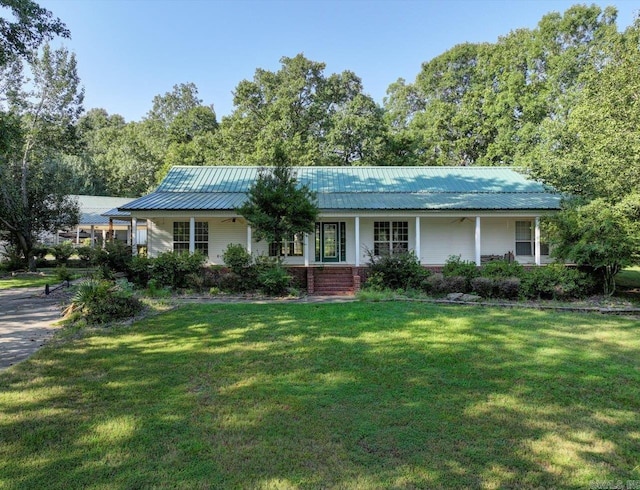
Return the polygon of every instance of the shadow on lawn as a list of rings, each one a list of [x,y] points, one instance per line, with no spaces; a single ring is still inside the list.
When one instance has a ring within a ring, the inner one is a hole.
[[[121,488],[158,486],[176,488],[264,487],[562,487],[584,486],[596,480],[637,479],[637,439],[640,428],[634,412],[640,399],[637,360],[640,349],[636,326],[593,316],[559,316],[548,313],[436,307],[423,304],[357,304],[344,305],[216,306],[187,307],[127,328],[99,334],[48,351],[0,378],[0,483],[23,488],[69,488],[105,484]]]

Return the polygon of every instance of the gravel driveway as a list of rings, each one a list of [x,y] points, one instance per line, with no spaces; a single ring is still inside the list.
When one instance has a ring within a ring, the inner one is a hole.
[[[52,324],[61,319],[61,303],[66,298],[65,291],[57,291],[46,297],[43,292],[44,288],[16,288],[12,289],[0,290],[0,371],[4,370],[17,363],[27,358],[41,347],[54,333],[58,327]]]

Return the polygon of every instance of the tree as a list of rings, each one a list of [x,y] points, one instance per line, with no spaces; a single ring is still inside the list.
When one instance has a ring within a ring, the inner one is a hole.
[[[79,85],[75,56],[63,48],[53,51],[46,44],[41,56],[33,59],[30,65],[32,80],[25,84],[21,69],[10,72],[17,77],[9,82],[17,89],[8,94],[8,111],[2,114],[3,129],[8,129],[9,137],[5,140],[0,168],[0,229],[28,260],[30,269],[35,269],[35,262],[31,252],[40,233],[76,224],[78,220],[78,204],[67,196],[56,161],[58,156],[69,146],[69,139],[75,135],[70,129],[82,110],[83,92]]]
[[[148,113],[146,119],[161,122],[167,129],[178,115],[191,109],[201,106],[203,101],[199,98],[197,86],[193,83],[189,82],[174,85],[171,92],[167,92],[163,95],[156,95],[153,99],[153,104],[152,108]],[[212,111],[214,107],[210,107]]]
[[[0,6],[12,13],[17,22],[12,22],[7,19],[0,17],[0,67],[4,66],[13,58],[31,59],[35,51],[40,47],[43,42],[50,40],[55,36],[69,38],[70,34],[65,25],[58,18],[54,18],[52,13],[30,0],[0,0]]]
[[[305,185],[299,185],[294,172],[281,148],[276,147],[273,153],[274,166],[261,168],[256,181],[249,189],[247,201],[237,210],[240,215],[246,218],[254,231],[257,240],[265,239],[280,246],[284,240],[297,233],[308,233],[313,231],[319,212],[316,202],[316,195]]]
[[[585,74],[583,78],[584,88],[575,98],[572,108],[565,117],[545,121],[542,131],[542,141],[530,166],[534,176],[563,191],[589,199],[604,198],[611,202],[616,202],[640,188],[640,106],[638,98],[640,91],[640,80],[637,75],[637,68],[640,64],[640,19],[609,45],[603,54],[607,60],[606,64]]]
[[[451,165],[526,165],[541,141],[540,129],[542,121],[555,121],[566,116],[572,105],[575,95],[582,90],[585,75],[607,64],[607,48],[617,36],[615,8],[575,5],[562,14],[552,13],[543,17],[535,29],[518,29],[502,37],[495,43],[472,44],[466,43],[454,47],[424,64],[413,85],[407,85],[400,81],[390,86],[385,106],[391,126],[394,152],[422,164]],[[398,145],[405,142],[409,145],[403,153]]]
[[[301,53],[292,58],[286,57],[281,58],[282,67],[277,73],[257,68],[253,80],[241,80],[234,93],[234,113],[223,119],[216,139],[222,163],[229,164],[254,165],[267,160],[275,145],[279,145],[295,165],[313,165],[336,164],[336,155],[341,155],[341,163],[350,163],[355,154],[352,149],[356,147],[365,148],[371,146],[368,142],[345,142],[355,135],[373,141],[380,135],[372,136],[369,128],[365,131],[360,130],[366,125],[364,111],[374,116],[377,111],[364,106],[373,101],[362,93],[362,81],[350,71],[324,76],[325,64],[306,59]],[[355,133],[351,134],[354,127],[351,121],[357,113],[361,113]],[[384,133],[384,126],[373,123],[375,127]],[[375,152],[364,151],[365,157],[374,156]],[[377,162],[359,160],[360,164]]]
[[[640,192],[631,195],[614,205],[601,198],[595,199],[585,204],[578,201],[569,202],[564,210],[551,218],[549,233],[553,256],[565,261],[568,260],[581,266],[588,266],[601,275],[606,296],[615,293],[615,276],[622,268],[638,263],[640,259]]]

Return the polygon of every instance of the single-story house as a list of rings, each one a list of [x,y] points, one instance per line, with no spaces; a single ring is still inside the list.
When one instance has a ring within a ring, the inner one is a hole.
[[[247,192],[258,176],[259,167],[227,166],[176,166],[171,169],[155,192],[117,207],[119,211],[129,213],[132,219],[147,219],[147,245],[149,257],[169,250],[202,251],[211,264],[221,264],[223,253],[228,244],[242,244],[253,254],[280,255],[288,265],[323,270],[328,266],[346,266],[354,270],[367,265],[369,253],[376,255],[412,250],[424,266],[442,266],[450,256],[456,255],[480,265],[486,257],[507,256],[527,265],[540,265],[549,261],[548,249],[540,237],[540,217],[560,209],[561,195],[511,168],[501,167],[295,167],[297,180],[317,193],[320,216],[312,234],[292,237],[278,249],[254,239],[251,227],[235,210],[247,199]]]

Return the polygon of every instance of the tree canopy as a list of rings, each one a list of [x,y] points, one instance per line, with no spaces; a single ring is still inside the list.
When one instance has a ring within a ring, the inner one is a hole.
[[[14,66],[9,73],[7,81],[12,90],[8,92],[6,106],[1,114],[4,137],[4,146],[0,163],[0,231],[12,244],[18,248],[29,263],[30,269],[35,269],[35,264],[31,253],[40,233],[74,225],[78,222],[78,206],[67,195],[65,173],[60,171],[59,161],[61,154],[72,146],[73,134],[70,130],[82,110],[83,91],[79,84],[75,56],[63,48],[53,50],[45,45],[41,55],[30,62],[29,67],[30,81],[27,81],[21,61],[13,59]]]

